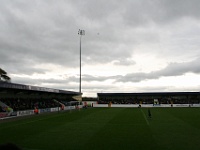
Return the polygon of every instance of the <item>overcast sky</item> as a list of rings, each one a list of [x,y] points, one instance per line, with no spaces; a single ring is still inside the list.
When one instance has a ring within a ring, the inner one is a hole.
[[[82,88],[83,96],[90,96],[97,97],[96,93],[107,92],[137,92],[200,91],[200,0],[92,0],[0,0],[0,67],[6,71],[12,79],[12,83],[17,83],[79,92],[79,72],[80,36],[77,34],[79,29],[85,30],[85,36],[82,36]]]

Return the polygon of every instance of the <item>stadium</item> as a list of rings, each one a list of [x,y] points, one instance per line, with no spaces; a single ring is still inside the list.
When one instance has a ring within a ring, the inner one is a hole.
[[[92,150],[200,150],[200,69],[199,65],[200,59],[200,0],[150,0],[130,0],[126,1],[116,0],[38,0],[2,0],[0,7],[0,129],[0,150],[10,149],[15,150]]]
[[[82,93],[77,92],[46,88],[5,82],[0,82],[0,119],[0,143],[2,148],[11,146],[10,147],[22,149],[38,149],[42,150],[47,149],[132,149],[195,149],[200,149],[199,137],[200,133],[200,116],[199,112],[200,92],[166,92],[144,93],[97,93],[97,101],[82,101]],[[87,104],[92,103],[92,105]]]

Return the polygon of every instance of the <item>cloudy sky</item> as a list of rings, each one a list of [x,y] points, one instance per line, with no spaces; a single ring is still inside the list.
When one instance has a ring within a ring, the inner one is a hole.
[[[17,83],[59,89],[74,91],[79,91],[79,66],[80,36],[77,34],[79,29],[85,30],[85,36],[82,36],[82,88],[83,96],[91,96],[95,97],[96,93],[107,92],[151,92],[184,91],[200,91],[200,9],[200,0],[92,0],[0,0],[0,67],[6,71],[12,79],[12,83]]]

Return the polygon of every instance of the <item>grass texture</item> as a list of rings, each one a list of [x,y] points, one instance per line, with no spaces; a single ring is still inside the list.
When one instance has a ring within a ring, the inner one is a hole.
[[[55,149],[60,150],[76,150],[80,149],[87,150],[145,150],[174,150],[200,150],[200,108],[151,108],[152,119],[148,117],[148,108],[90,108],[88,109],[84,109],[72,111],[59,112],[48,114],[29,116],[29,117],[0,121],[0,144],[13,143],[24,150],[51,150]]]

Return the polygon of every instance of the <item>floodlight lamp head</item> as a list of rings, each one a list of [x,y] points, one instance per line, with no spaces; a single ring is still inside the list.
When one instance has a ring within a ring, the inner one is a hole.
[[[80,30],[79,28],[78,34],[81,35],[85,35],[85,30]]]

